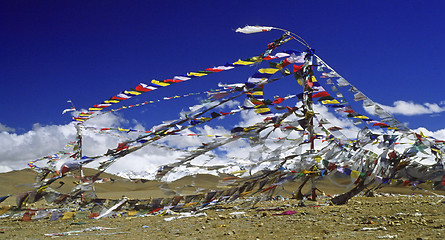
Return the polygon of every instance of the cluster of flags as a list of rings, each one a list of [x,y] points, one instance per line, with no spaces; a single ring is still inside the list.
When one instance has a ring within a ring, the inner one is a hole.
[[[89,108],[88,107],[88,112],[80,112],[77,116],[73,117],[74,121],[83,122],[89,119],[92,115],[96,114],[104,109],[120,102],[142,94],[148,92],[161,88],[169,86],[173,84],[182,82],[190,80],[194,78],[201,77],[214,73],[225,71],[238,67],[245,66],[249,66],[265,60],[275,59],[287,56],[287,54],[279,53],[274,56],[269,55],[261,57],[254,57],[243,60],[239,59],[238,61],[232,63],[228,63],[224,65],[208,68],[202,71],[190,72],[184,75],[177,75],[170,79],[161,80],[161,81],[156,80],[152,80],[147,83],[141,83],[133,89],[125,90],[107,100],[103,101],[102,103],[96,104]]]
[[[292,74],[286,69],[284,69],[287,65],[295,63],[303,63],[305,54],[297,51],[291,50],[280,54],[287,57],[279,63],[270,63],[270,68],[261,68],[254,74],[250,77],[246,83],[246,86],[251,90],[247,94],[248,98],[244,102],[243,108],[248,109],[254,109],[255,112],[262,115],[268,115],[272,114],[272,112],[267,105],[278,104],[285,100],[285,98],[277,98],[270,102],[265,101],[263,94],[263,89],[266,83],[270,82],[273,75],[279,71],[281,71],[282,75],[285,76]]]
[[[367,97],[364,93],[359,90],[340,75],[317,56],[318,64],[317,70],[321,73],[321,78],[325,79],[326,85],[331,85],[331,89],[334,93],[335,97],[329,95],[326,90],[317,84],[315,94],[319,101],[331,108],[333,108],[338,112],[346,112],[348,117],[353,118],[356,124],[364,123],[371,124],[374,128],[375,126],[405,132],[410,130],[397,120],[380,106]],[[345,87],[349,87],[348,91],[352,93],[354,101],[358,102],[363,101],[363,108],[374,108],[374,113],[381,118],[381,122],[367,116],[360,114],[353,110],[352,106],[348,103],[340,89]],[[329,72],[325,72],[326,68]]]
[[[87,129],[102,132],[116,131],[129,133],[136,132],[141,134],[136,138],[119,143],[117,147],[100,156],[77,158],[74,154],[79,154],[80,140],[73,142],[73,161],[67,161],[63,166],[66,171],[97,159],[102,159],[98,170],[103,171],[116,160],[167,136],[182,136],[215,137],[213,141],[203,144],[172,164],[164,166],[159,173],[165,174],[180,166],[209,169],[213,166],[192,165],[192,160],[217,148],[240,139],[248,141],[251,146],[262,145],[261,149],[252,149],[259,154],[252,154],[246,166],[253,168],[266,162],[277,169],[259,177],[254,177],[244,185],[224,191],[210,192],[204,196],[206,204],[217,199],[233,199],[251,193],[265,192],[271,190],[285,182],[294,180],[304,175],[324,175],[334,171],[341,172],[355,179],[375,179],[384,183],[389,181],[394,177],[385,173],[388,167],[384,162],[396,159],[408,162],[409,158],[415,159],[417,152],[433,155],[438,159],[443,159],[443,142],[421,134],[414,134],[405,126],[331,68],[309,49],[304,52],[290,50],[271,55],[272,51],[289,39],[286,34],[268,45],[266,52],[259,57],[254,57],[199,71],[176,76],[170,79],[141,83],[134,88],[125,90],[77,115],[74,120],[81,123],[95,116],[105,113],[104,109],[128,99],[151,91],[195,78],[244,66],[250,66],[267,60],[281,59],[281,62],[269,62],[269,67],[259,68],[244,84],[220,85],[224,89],[205,92],[211,96],[199,104],[191,107],[189,112],[185,113],[178,119],[155,126],[150,131],[143,131],[127,128],[95,128],[77,124]],[[236,126],[231,129],[231,134],[223,135],[210,135],[190,133],[182,133],[186,130],[209,122],[220,117],[234,114],[251,108],[265,119],[250,126]],[[344,136],[342,128],[332,124],[308,106],[314,100],[352,119],[355,125],[363,124],[355,140]],[[263,90],[267,84],[291,74],[291,70],[300,85],[304,86],[304,93],[282,97],[277,96],[273,100],[265,99]],[[364,109],[371,109],[381,120],[376,120],[355,111],[344,95],[344,89],[351,93],[354,102],[363,104]],[[295,97],[307,100],[310,95],[310,101],[304,101],[302,109],[288,106],[274,109],[288,111],[283,113],[273,113],[270,106],[277,106],[287,100]],[[242,106],[227,112],[217,111],[216,108],[227,102],[245,94],[246,98]],[[308,151],[302,155],[302,150],[307,144],[321,139],[324,146],[318,151]],[[404,138],[408,139],[412,142],[402,153],[390,152]],[[239,28],[239,32],[250,33],[274,30],[270,27]],[[400,133],[399,135],[370,131],[367,126],[375,127]],[[146,105],[156,101],[147,101],[143,103],[116,108],[108,112]],[[276,140],[278,147],[272,150],[264,144],[266,139]],[[278,128],[286,137],[272,137],[268,136]],[[376,144],[380,154],[364,148]],[[167,97],[161,100],[167,100],[194,95],[193,93],[180,96]],[[301,119],[284,121],[287,117],[294,114]],[[364,161],[377,165],[373,168],[362,165]],[[288,148],[284,147],[283,141],[293,141]],[[319,82],[313,74],[315,67],[318,72]],[[257,191],[253,191],[255,184],[259,184]],[[314,126],[314,120],[318,120],[318,126]],[[218,170],[226,166],[214,166]],[[35,168],[35,161],[29,164]],[[301,111],[302,115],[297,115],[297,110]],[[294,132],[293,138],[288,136]],[[64,112],[72,111],[74,107]],[[53,158],[46,157],[40,160]],[[248,172],[242,168],[243,173]],[[280,77],[275,77],[280,72]]]

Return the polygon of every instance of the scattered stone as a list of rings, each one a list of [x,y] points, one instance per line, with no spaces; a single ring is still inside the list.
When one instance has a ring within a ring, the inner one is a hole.
[[[356,231],[368,231],[381,230],[386,231],[387,229],[385,227],[381,226],[379,227],[372,227],[374,228],[367,227],[359,229],[354,230]]]
[[[392,239],[397,238],[397,235],[392,235],[388,234],[383,236],[379,236],[376,238],[381,239]]]

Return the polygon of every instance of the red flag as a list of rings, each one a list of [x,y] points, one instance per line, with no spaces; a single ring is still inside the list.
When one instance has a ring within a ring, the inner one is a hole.
[[[324,91],[320,92],[318,92],[313,94],[312,97],[312,98],[316,98],[330,96],[328,92]]]
[[[294,65],[293,67],[293,71],[296,72],[297,72],[302,69],[303,65]]]

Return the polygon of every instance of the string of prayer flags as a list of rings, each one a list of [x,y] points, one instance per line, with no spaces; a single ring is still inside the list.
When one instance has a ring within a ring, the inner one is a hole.
[[[153,100],[135,104],[131,105],[123,106],[120,107],[115,109],[111,109],[107,111],[97,112],[82,112],[77,115],[82,118],[77,121],[87,120],[85,118],[89,119],[105,114],[112,112],[116,112],[124,109],[128,109],[130,108],[143,106],[148,104],[152,104],[164,100],[169,100],[176,99],[184,97],[188,97],[206,93],[207,94],[213,95],[213,99],[218,99],[228,95],[228,92],[224,89],[233,89],[230,87],[226,87],[223,89],[215,89],[202,92],[192,93],[185,94],[181,96],[175,95],[177,96],[164,97],[161,99]],[[111,104],[107,104],[107,106],[103,106],[101,105],[106,105],[104,104],[99,105],[93,105],[99,107],[98,110],[102,110],[104,108],[108,106],[111,106]]]
[[[122,91],[122,92],[101,103],[89,108],[88,111],[93,112],[98,112],[112,105],[139,95],[143,93],[148,92],[155,90],[159,88],[170,86],[172,84],[190,80],[192,78],[205,76],[211,73],[219,72],[229,70],[239,66],[247,66],[252,65],[258,62],[274,59],[286,57],[290,56],[290,54],[283,53],[279,53],[274,56],[269,55],[264,57],[254,57],[244,60],[239,60],[233,63],[206,69],[206,71],[190,72],[185,75],[187,76],[176,76],[172,79],[168,79],[160,81],[154,80],[148,83],[141,83],[134,89]],[[89,119],[89,116],[76,116],[72,119],[79,122],[83,122]],[[265,70],[268,75],[271,70]]]
[[[374,107],[376,113],[382,120],[382,122],[386,122],[386,124],[381,124],[376,121],[369,118],[363,118],[367,119],[362,122],[371,123],[375,126],[383,127],[388,129],[392,129],[402,131],[409,131],[409,129],[394,118],[394,117],[372,101],[364,94],[337,73],[330,67],[326,64],[317,56],[316,56],[319,63],[330,70],[329,74],[325,72],[323,68],[319,68],[320,71],[323,71],[322,76],[323,78],[327,78],[329,80],[328,84],[334,84],[329,78],[337,78],[337,86],[340,87],[350,86],[349,91],[354,93],[354,101],[363,101],[363,106],[367,108]],[[342,94],[338,92],[338,90],[335,86],[331,88],[341,100],[340,103],[343,104],[347,103]],[[332,103],[328,101],[324,103]],[[356,123],[359,123],[358,119]]]

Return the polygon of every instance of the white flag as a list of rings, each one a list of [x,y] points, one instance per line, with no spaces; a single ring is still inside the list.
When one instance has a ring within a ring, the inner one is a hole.
[[[74,111],[77,109],[73,108],[69,108],[71,109],[67,109],[63,110],[62,114],[66,114],[64,113]]]
[[[273,27],[261,26],[244,26],[246,27],[236,29],[236,32],[239,32],[247,34],[262,32],[264,32],[269,31],[273,29]]]

